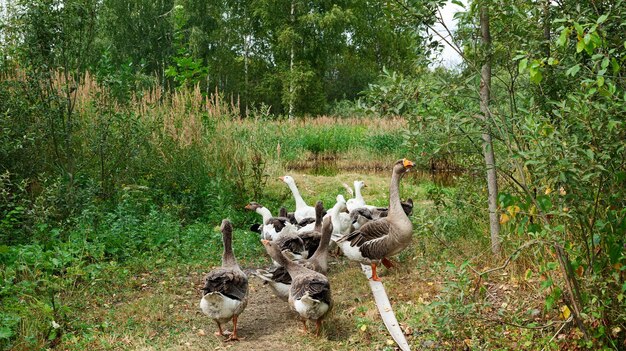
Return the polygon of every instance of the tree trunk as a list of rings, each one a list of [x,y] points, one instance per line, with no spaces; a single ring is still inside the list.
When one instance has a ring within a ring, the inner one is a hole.
[[[495,255],[499,255],[501,250],[500,241],[500,226],[497,205],[498,188],[497,183],[496,165],[490,127],[491,119],[489,105],[490,99],[491,77],[491,41],[489,25],[489,11],[487,6],[484,2],[480,8],[480,20],[483,54],[484,52],[484,61],[481,71],[480,96],[480,107],[482,114],[481,118],[483,122],[482,146],[487,170],[488,200],[490,227],[490,232],[492,251]]]
[[[295,101],[294,92],[294,71],[293,73],[294,65],[294,58],[295,54],[294,52],[295,48],[294,47],[295,44],[292,40],[291,44],[290,57],[290,64],[289,87],[288,119],[293,119],[294,107],[294,99]],[[292,0],[291,5],[291,23],[293,27],[295,24],[295,0]]]

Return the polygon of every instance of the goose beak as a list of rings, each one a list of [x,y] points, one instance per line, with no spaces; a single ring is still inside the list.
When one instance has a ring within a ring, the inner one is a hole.
[[[278,177],[278,179],[284,182],[284,176],[280,176],[282,177]]]
[[[267,240],[263,239],[262,241],[261,239],[261,243],[265,246],[268,246],[270,242],[271,241]]]
[[[409,168],[409,169],[415,166],[415,163],[407,159],[403,159],[403,164],[405,168]]]
[[[245,207],[245,209],[250,210],[252,209],[251,205],[249,204],[248,203]]]

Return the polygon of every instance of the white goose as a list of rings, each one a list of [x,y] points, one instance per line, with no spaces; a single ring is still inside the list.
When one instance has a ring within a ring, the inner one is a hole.
[[[347,210],[345,198],[341,195],[337,195],[336,199],[336,203],[328,212],[326,216],[331,216],[333,228],[331,239],[331,251],[336,247],[336,241],[346,235],[350,233],[352,225],[352,220],[349,214],[345,212]]]
[[[361,193],[361,189],[367,186],[365,184],[363,181],[354,181],[354,198],[348,199],[346,203],[347,208],[349,212],[353,212],[354,210],[358,208],[365,207],[366,205],[365,201]]]
[[[280,180],[286,183],[292,192],[293,196],[295,200],[296,208],[294,215],[297,222],[299,222],[306,218],[315,218],[315,208],[306,204],[299,191],[292,176],[287,175],[279,178]]]
[[[282,236],[286,236],[294,234],[297,232],[296,226],[290,223],[288,219],[284,217],[273,217],[269,209],[255,202],[251,202],[245,206],[246,209],[254,211],[262,216],[263,223],[261,227],[261,238],[267,240],[277,240]]]

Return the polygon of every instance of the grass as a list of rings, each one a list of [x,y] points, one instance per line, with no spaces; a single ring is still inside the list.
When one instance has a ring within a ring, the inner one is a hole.
[[[35,331],[53,318],[62,325],[63,334],[57,338],[63,350],[196,350],[217,349],[246,350],[255,348],[269,350],[291,349],[308,350],[392,350],[393,346],[376,309],[366,281],[357,264],[341,258],[331,260],[329,275],[335,303],[332,313],[326,320],[323,336],[301,335],[298,330],[300,326],[283,302],[272,296],[271,291],[256,278],[251,278],[250,292],[251,300],[240,320],[240,334],[246,339],[234,344],[225,344],[213,336],[214,324],[199,312],[198,305],[203,276],[213,267],[218,266],[221,252],[220,234],[216,227],[198,223],[181,229],[180,241],[123,262],[101,261],[101,271],[93,278],[75,282],[72,288],[56,293],[56,303],[63,308],[51,315],[34,313],[21,323],[23,338],[13,345],[12,350],[22,350],[44,348],[50,345],[50,336]],[[484,282],[485,294],[494,296],[484,304],[477,305],[475,300],[461,296],[473,290],[472,282],[461,267],[466,258],[454,253],[461,247],[469,255],[477,254],[470,241],[460,241],[454,250],[428,237],[421,236],[424,217],[432,215],[433,205],[427,198],[428,185],[418,178],[407,178],[402,183],[401,196],[414,198],[416,205],[414,219],[416,231],[413,244],[398,257],[399,268],[392,270],[382,269],[382,278],[401,326],[414,349],[521,349],[532,350],[538,341],[545,343],[550,334],[544,332],[511,327],[475,318],[491,316],[496,320],[521,301],[511,294],[520,289],[518,277],[496,275]],[[362,191],[368,203],[385,205],[387,196],[388,176],[381,174],[344,173],[336,176],[316,176],[292,172],[306,201],[311,203],[320,198],[330,207],[337,193],[345,193],[341,183],[361,179],[369,186]],[[254,235],[246,230],[247,222],[258,219],[242,215],[234,233],[235,253],[242,267],[249,269],[266,266],[270,263]],[[268,196],[288,200],[281,202],[288,207],[293,207],[289,189],[277,180],[268,182]],[[19,296],[28,303],[48,303],[48,297]],[[179,254],[169,249],[180,244]],[[557,349],[553,342],[547,349]],[[529,309],[537,306],[523,305]]]

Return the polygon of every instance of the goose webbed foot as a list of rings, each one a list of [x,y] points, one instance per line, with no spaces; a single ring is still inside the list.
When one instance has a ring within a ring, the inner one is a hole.
[[[233,316],[233,331],[229,337],[224,341],[228,342],[233,341],[238,341],[239,339],[237,335],[237,316]]]
[[[218,331],[217,331],[213,334],[216,336],[223,336],[225,335],[223,330],[222,329],[221,324],[218,322],[216,322],[218,327]]]
[[[372,275],[371,279],[374,281],[376,281],[380,282],[382,280],[378,277],[376,269],[376,264],[374,263],[371,264],[372,271]]]

